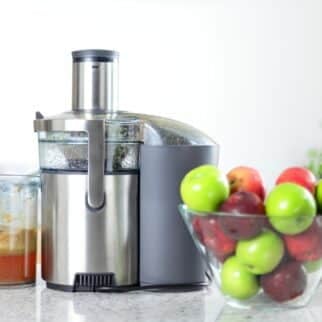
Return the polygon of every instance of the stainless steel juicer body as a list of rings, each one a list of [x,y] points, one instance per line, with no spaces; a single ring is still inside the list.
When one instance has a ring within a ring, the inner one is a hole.
[[[80,289],[100,285],[114,284],[126,286],[138,284],[138,221],[139,177],[137,169],[107,169],[106,160],[109,145],[107,135],[106,113],[113,114],[117,101],[117,75],[116,71],[118,54],[112,51],[84,51],[73,53],[73,111],[72,118],[64,115],[57,118],[43,119],[39,113],[35,125],[38,133],[52,133],[57,136],[61,133],[69,133],[79,139],[73,142],[50,140],[46,136],[41,144],[53,145],[55,148],[48,148],[44,153],[60,154],[73,149],[77,152],[84,145],[84,155],[75,161],[85,162],[86,166],[75,166],[49,165],[40,158],[42,190],[42,275],[50,287],[75,290],[75,282]],[[66,152],[66,162],[70,161],[68,152]]]
[[[99,209],[92,209],[83,202],[86,194],[86,175],[80,174],[67,175],[63,174],[56,174],[43,172],[41,176],[43,193],[42,225],[43,229],[42,234],[43,255],[42,276],[50,285],[60,285],[66,289],[74,287],[76,274],[87,272],[100,274],[113,273],[114,282],[118,285],[137,285],[138,279],[138,174],[107,175],[104,186],[108,199],[105,205]]]
[[[117,111],[117,71],[118,53],[111,51],[84,50],[73,53],[73,111],[45,119],[39,112],[35,121],[35,129],[38,133],[42,192],[42,276],[51,288],[74,291],[91,291],[123,289],[136,289],[142,287],[189,287],[206,285],[206,268],[177,211],[177,206],[180,201],[179,184],[184,174],[192,168],[204,163],[217,163],[219,151],[217,145],[201,132],[180,122],[155,116]]]
[[[86,120],[44,121],[40,119],[37,124],[39,132],[86,132],[88,136],[88,171],[55,169],[47,167],[41,168],[42,198],[42,275],[50,287],[74,290],[76,275],[88,272],[92,274],[100,274],[99,278],[104,279],[108,278],[118,285],[137,285],[138,281],[138,200],[139,178],[138,171],[132,170],[106,174],[105,165],[106,146],[105,141],[105,120]]]

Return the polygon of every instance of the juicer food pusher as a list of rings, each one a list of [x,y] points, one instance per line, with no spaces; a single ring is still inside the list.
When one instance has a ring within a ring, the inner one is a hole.
[[[45,118],[38,111],[34,126],[38,133],[42,207],[42,275],[49,288],[72,291],[127,290],[141,288],[177,288],[188,289],[206,285],[206,268],[178,213],[177,206],[180,202],[179,185],[185,173],[194,167],[206,163],[217,164],[219,152],[218,145],[200,131],[180,122],[160,117],[127,112],[118,110],[118,53],[114,51],[96,50],[73,51],[73,90],[72,111]]]

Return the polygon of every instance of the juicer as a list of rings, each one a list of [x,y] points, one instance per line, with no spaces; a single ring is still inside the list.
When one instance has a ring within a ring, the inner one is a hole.
[[[118,61],[119,55],[116,51],[102,50],[82,50],[73,52],[72,110],[52,117],[45,117],[37,111],[34,127],[38,134],[42,214],[42,276],[49,288],[68,291],[125,291],[141,289],[194,289],[207,285],[207,268],[194,245],[176,208],[180,202],[179,185],[185,173],[195,167],[205,163],[218,164],[219,147],[213,140],[195,128],[177,121],[161,117],[123,111],[118,109]]]

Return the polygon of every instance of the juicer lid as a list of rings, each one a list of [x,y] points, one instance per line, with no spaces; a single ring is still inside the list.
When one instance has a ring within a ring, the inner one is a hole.
[[[177,121],[157,116],[118,111],[118,61],[119,53],[112,50],[105,50],[90,49],[86,50],[76,51],[72,52],[73,60],[73,96],[72,110],[64,113],[45,118],[42,114],[38,112],[34,124],[35,132],[88,132],[88,126],[94,126],[103,127],[107,136],[109,136],[109,129],[113,127],[115,129],[119,123],[120,133],[124,124],[132,124],[129,126],[139,128],[140,135],[138,141],[151,145],[189,145],[193,144],[202,145],[211,145],[216,143],[201,131],[187,124]],[[133,135],[133,140],[137,139],[137,135]]]

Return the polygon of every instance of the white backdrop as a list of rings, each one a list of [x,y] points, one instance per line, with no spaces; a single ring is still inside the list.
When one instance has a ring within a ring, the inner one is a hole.
[[[305,162],[307,148],[322,146],[322,131],[319,127],[322,117],[322,1],[318,0],[171,0],[116,0],[28,1],[21,0],[0,2],[0,104],[1,108],[0,129],[0,160],[2,165],[12,162],[37,167],[37,152],[36,137],[32,131],[32,122],[36,109],[46,115],[55,114],[71,108],[71,51],[75,49],[94,48],[118,49],[121,53],[120,70],[120,102],[123,109],[172,117],[199,127],[219,142],[221,146],[220,166],[225,170],[235,165],[244,164],[257,167],[270,184],[282,167]]]

